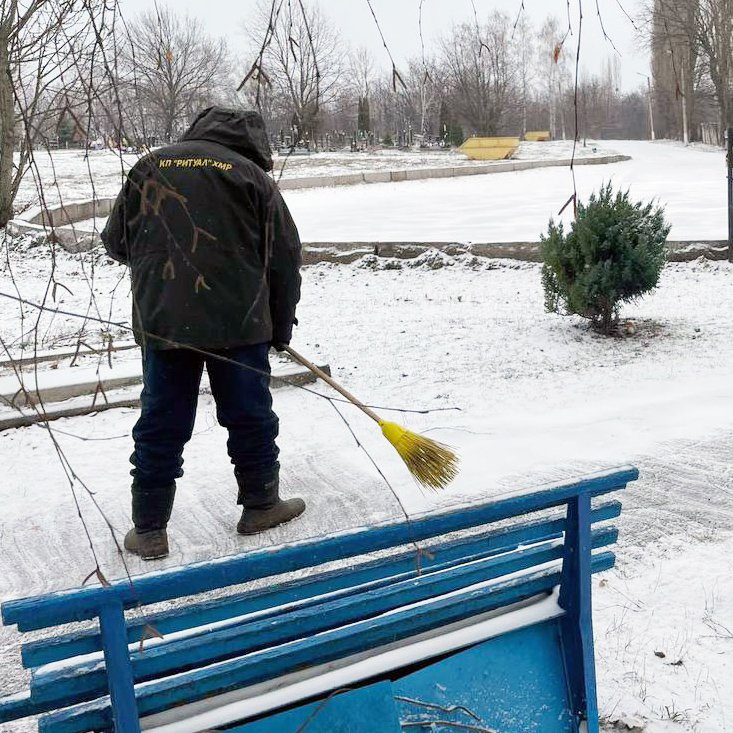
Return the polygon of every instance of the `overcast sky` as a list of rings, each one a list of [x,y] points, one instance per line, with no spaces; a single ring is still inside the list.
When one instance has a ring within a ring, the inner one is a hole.
[[[636,37],[633,25],[624,14],[622,8],[635,18],[644,0],[598,0],[606,30],[620,52],[623,89],[632,89],[646,83],[637,73],[649,73],[648,54]],[[212,34],[226,36],[231,51],[242,53],[246,46],[242,29],[258,0],[169,0],[169,6],[199,18]],[[421,0],[372,0],[372,4],[379,19],[388,44],[398,65],[408,57],[420,55],[420,41],[418,29],[418,11]],[[365,46],[388,68],[388,60],[365,0],[319,0],[319,5],[332,20],[344,39],[354,46]],[[427,44],[447,31],[454,23],[473,22],[472,0],[423,0],[423,33]],[[607,57],[616,54],[603,36],[597,16],[595,0],[585,0],[581,59],[587,71],[599,71]],[[547,14],[554,14],[565,23],[567,18],[567,0],[524,0],[526,13],[535,26],[539,27]],[[522,0],[474,0],[480,20],[495,9],[503,10],[515,18]],[[121,0],[121,5],[127,17],[154,5],[151,0]],[[577,10],[572,16],[576,35],[570,40],[573,50],[577,39]]]

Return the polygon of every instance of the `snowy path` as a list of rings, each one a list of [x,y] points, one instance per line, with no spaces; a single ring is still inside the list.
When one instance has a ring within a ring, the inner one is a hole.
[[[567,167],[435,181],[419,181],[396,184],[375,184],[328,190],[328,197],[320,190],[284,192],[304,241],[408,241],[493,242],[536,241],[573,192],[571,175]],[[576,173],[579,196],[584,199],[610,179],[618,187],[629,187],[634,198],[649,200],[654,198],[667,207],[667,215],[673,226],[671,239],[725,239],[727,235],[725,157],[723,149],[684,147],[668,142],[606,141],[603,146],[633,157],[631,161],[609,165],[578,167]],[[568,207],[562,219],[569,221],[572,215],[572,207]]]

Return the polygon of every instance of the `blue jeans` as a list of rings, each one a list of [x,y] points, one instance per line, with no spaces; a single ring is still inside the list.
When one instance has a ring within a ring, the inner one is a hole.
[[[278,468],[277,458],[279,451],[275,441],[278,434],[278,418],[273,411],[269,382],[268,343],[221,350],[214,353],[232,361],[225,361],[184,349],[160,350],[146,349],[143,358],[143,382],[141,415],[132,432],[135,448],[131,461],[135,467],[132,471],[137,488],[145,492],[158,490],[171,484],[183,474],[183,450],[193,433],[201,377],[205,364],[216,406],[218,422],[229,431],[228,452],[238,474],[268,480]]]

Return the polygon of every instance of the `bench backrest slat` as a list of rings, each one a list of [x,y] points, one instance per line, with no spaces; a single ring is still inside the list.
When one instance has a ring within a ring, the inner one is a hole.
[[[195,627],[218,622],[271,608],[297,603],[301,607],[320,603],[326,594],[352,595],[372,587],[376,588],[400,580],[489,556],[515,547],[561,537],[565,524],[565,516],[556,519],[536,520],[489,531],[437,545],[417,558],[414,550],[360,564],[355,567],[344,567],[285,582],[275,586],[181,607],[132,619],[128,623],[128,639],[130,643],[140,642],[148,624],[164,635]],[[98,631],[91,629],[24,644],[22,650],[24,667],[31,668],[83,654],[99,652],[102,648]],[[603,503],[592,511],[592,523],[607,521],[619,517],[622,505],[616,500]]]
[[[133,585],[126,581],[118,581],[105,588],[89,588],[52,594],[42,597],[8,602],[1,607],[5,625],[14,624],[24,631],[95,618],[103,605],[113,599],[127,608],[194,594],[402,545],[565,504],[568,500],[581,494],[596,496],[621,488],[638,477],[638,470],[629,467],[619,470],[605,472],[568,484],[556,485],[530,493],[524,493],[479,505],[471,505],[403,522],[387,524],[333,536],[281,546],[272,550],[262,550],[218,561],[199,563],[180,570],[170,570],[137,578]]]
[[[377,617],[386,612],[448,594],[513,573],[538,567],[560,559],[564,553],[562,541],[553,541],[451,569],[411,579],[342,599],[326,601],[316,607],[269,615],[216,630],[203,630],[194,636],[148,647],[131,655],[135,681],[157,678],[305,638],[335,628]],[[36,699],[57,706],[64,706],[101,696],[106,690],[106,677],[102,661],[92,670],[88,662],[46,672],[42,670],[33,678],[32,693]],[[616,542],[617,531],[614,527],[595,530],[593,537],[593,548],[605,547]]]

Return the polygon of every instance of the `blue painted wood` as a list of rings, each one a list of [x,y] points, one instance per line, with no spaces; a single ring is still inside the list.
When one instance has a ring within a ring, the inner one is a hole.
[[[563,645],[572,705],[577,722],[586,721],[588,733],[599,733],[592,623],[591,588],[591,566],[590,497],[580,496],[568,503],[565,548],[559,603],[566,613],[561,622]]]
[[[560,582],[560,572],[540,571],[527,575],[440,599],[374,619],[364,621],[279,647],[153,682],[137,690],[140,715],[152,714],[186,702],[190,702],[278,677],[289,672],[342,658],[352,654],[371,649],[529,598],[539,593],[548,591]],[[109,707],[93,707],[85,704],[81,709],[71,708],[45,716],[39,723],[39,729],[45,733],[77,733],[109,727],[111,721]],[[614,553],[603,552],[593,558],[593,570],[598,571],[613,567]]]
[[[128,639],[130,643],[139,642],[146,624],[153,625],[158,632],[165,634],[216,622],[273,607],[296,603],[311,605],[320,601],[316,597],[335,593],[352,594],[367,589],[363,586],[377,587],[418,574],[415,551],[411,550],[397,555],[361,564],[356,567],[345,567],[282,583],[270,588],[252,591],[213,601],[201,602],[128,621]],[[512,549],[516,546],[561,537],[565,527],[565,516],[552,520],[537,520],[490,531],[431,547],[420,559],[420,572],[427,572],[485,557]],[[96,630],[85,630],[70,634],[28,643],[22,646],[22,657],[25,668],[36,667],[78,655],[93,653],[102,649],[99,634]],[[616,519],[621,513],[621,503],[614,500],[603,503],[593,510],[592,519],[594,523]]]
[[[365,614],[377,614],[393,608],[399,608],[404,604],[433,597],[432,603],[436,603],[435,595],[452,591],[487,578],[486,570],[503,562],[505,567],[500,571],[502,575],[511,572],[519,567],[510,565],[507,557],[491,559],[496,553],[509,551],[517,545],[507,546],[510,539],[514,542],[527,541],[526,534],[532,532],[549,531],[550,526],[554,533],[566,523],[562,520],[550,520],[548,521],[531,523],[525,522],[507,529],[495,530],[455,542],[447,543],[436,548],[431,548],[431,552],[439,556],[437,560],[433,555],[426,555],[423,564],[423,576],[415,583],[416,570],[414,566],[415,556],[414,551],[404,552],[397,556],[362,564],[356,569],[342,569],[325,573],[296,582],[296,586],[303,582],[303,586],[295,592],[289,609],[272,608],[258,619],[263,623],[263,631],[277,634],[286,629],[287,613],[296,614],[295,621],[300,632],[293,636],[286,633],[279,638],[274,636],[264,638],[263,645],[282,644],[292,639],[313,633],[324,632],[329,635],[341,629],[334,629],[334,624],[324,625],[324,616],[335,616],[339,625],[356,622],[356,626],[369,620],[364,618]],[[218,670],[220,665],[229,662],[242,662],[241,654],[255,652],[254,657],[274,651],[270,648],[263,652],[256,652],[261,647],[257,644],[248,646],[241,643],[245,637],[244,630],[239,622],[233,622],[230,627],[213,633],[222,635],[214,639],[214,656],[206,641],[212,642],[210,633],[205,637],[198,635],[188,640],[148,649],[155,658],[151,661],[142,657],[135,659],[135,674],[138,679],[158,679],[161,674],[209,663],[214,660],[225,660],[214,665]],[[615,501],[591,513],[590,496],[615,490],[611,488],[601,491],[596,484],[591,492],[585,494],[587,511],[582,522],[586,524],[586,533],[590,533],[590,520],[597,521],[605,512],[617,517],[621,506]],[[80,718],[109,715],[103,700],[91,704],[86,713],[82,714],[79,706],[70,711],[67,723],[72,727],[77,724]],[[123,622],[117,625],[118,645],[121,649],[131,637],[126,631],[122,611],[123,600],[119,594],[112,594],[117,602],[116,609]],[[545,548],[523,549],[512,554],[512,561],[527,561],[526,552],[534,553],[535,563],[546,561],[559,555],[539,555]],[[231,598],[216,602],[215,608],[197,608],[186,618],[190,621],[196,618],[196,613],[223,613],[218,605],[237,601],[246,602],[243,593],[236,599]],[[265,609],[279,589],[286,593],[287,584],[281,584],[280,588],[270,588],[253,602],[261,604],[257,610]],[[88,695],[97,695],[103,693],[104,676],[97,676],[93,685],[86,688]],[[476,561],[484,575],[473,577],[467,573],[475,572],[465,567],[454,569],[455,564]],[[612,565],[613,556],[609,553],[605,553],[593,562],[593,570]],[[320,588],[327,588],[328,606],[322,606],[324,598],[314,598],[314,592],[320,582]],[[233,560],[251,560],[254,555],[256,560],[262,560],[263,553],[251,553],[247,556],[226,559],[221,563],[226,565]],[[43,679],[46,672],[40,672],[34,683],[34,690],[41,690],[41,696],[45,695]],[[349,534],[345,537],[334,537],[324,539],[326,543],[333,540],[342,540],[353,541],[356,535],[364,539],[363,532]],[[573,561],[566,558],[562,577],[564,581],[572,574]],[[82,687],[95,679],[94,673],[75,678],[76,684],[82,678]],[[595,534],[604,537],[604,545],[615,540],[615,535],[607,531]],[[227,582],[232,582],[232,573],[236,574],[241,571],[241,567],[229,567],[230,573],[226,576]],[[162,682],[156,682],[146,686],[145,691],[162,692],[156,687]],[[302,550],[311,543],[301,543],[301,547],[275,548],[279,550]],[[61,724],[56,715],[48,717],[47,722],[53,727],[57,723]],[[53,602],[62,596],[67,600],[76,593],[54,594]],[[380,528],[389,532],[395,532],[400,529],[396,524]],[[56,681],[46,688],[56,690],[53,694],[58,695],[61,689]],[[204,694],[216,694],[222,690],[218,688],[211,688]],[[184,673],[183,677],[200,672],[212,672],[208,669]],[[197,696],[201,688],[201,681],[196,679],[195,686]],[[496,511],[499,505],[506,504],[506,501],[493,503],[492,510]],[[182,618],[170,618],[171,623],[185,623]],[[179,595],[186,595],[190,592],[188,588],[179,591]],[[592,479],[596,481],[611,480],[606,476]],[[319,553],[317,562],[327,562],[322,558],[326,556]],[[459,582],[456,579],[456,575],[460,577],[464,572],[468,574]],[[354,584],[355,577],[360,577],[364,582]],[[71,643],[85,643],[85,640],[74,639]],[[203,686],[214,684],[208,677]],[[181,690],[168,690],[170,694],[179,694]],[[448,513],[437,518],[442,520],[453,513]],[[190,698],[185,696],[179,699],[187,703]],[[550,491],[554,492],[567,487],[556,487]],[[395,605],[391,606],[384,604],[391,599]],[[73,675],[65,680],[74,684]],[[587,688],[587,676],[584,669],[584,682]],[[591,645],[590,654],[591,668],[593,660]],[[413,566],[399,565],[409,561]],[[495,518],[497,520],[502,518],[499,511]],[[572,536],[572,528],[569,528],[568,537]],[[242,682],[235,684],[234,688],[242,686]],[[364,597],[372,604],[364,604]],[[378,542],[383,541],[384,537],[377,537]],[[503,547],[499,542],[500,536],[504,543]],[[533,567],[532,563],[520,567]],[[582,490],[576,497],[585,495]],[[142,673],[137,663],[142,663]],[[62,704],[69,704],[68,697]],[[527,499],[527,496],[511,498]],[[556,554],[559,546],[552,549]],[[267,615],[269,623],[263,622]],[[431,582],[435,586],[431,591],[430,586]],[[139,585],[137,580],[135,586],[136,591]],[[455,583],[451,586],[445,584],[449,582]],[[146,695],[142,694],[141,699],[146,699]],[[175,666],[155,666],[170,664]],[[276,627],[273,632],[273,619]],[[595,702],[595,689],[592,700]],[[255,632],[254,636],[258,637],[261,635]],[[357,644],[353,638],[350,643]],[[159,576],[152,580],[161,580]],[[252,634],[252,628],[246,629]],[[400,629],[400,633],[408,633],[401,629]],[[297,617],[298,612],[304,617]],[[83,672],[80,668],[75,673]],[[550,503],[548,507],[557,505]],[[590,564],[590,556],[586,559]],[[154,583],[152,589],[157,590]],[[501,586],[501,580],[496,585]],[[394,616],[404,611],[398,611]],[[325,584],[331,583],[330,588]],[[572,497],[569,504],[573,504]],[[230,659],[235,655],[237,659]],[[378,546],[373,544],[372,549]],[[128,663],[130,658],[125,657]],[[79,694],[77,686],[77,699]],[[425,531],[424,526],[421,531]],[[35,683],[40,680],[40,684]]]
[[[385,681],[336,695],[326,696],[318,701],[283,712],[270,715],[258,721],[228,729],[227,733],[296,733],[300,731],[307,733],[402,733],[390,682]]]
[[[258,617],[253,621],[218,630],[205,632],[190,638],[150,647],[131,654],[135,681],[148,680],[285,643],[369,618],[414,603],[466,588],[474,584],[540,565],[561,558],[563,553],[562,542],[556,541],[516,551],[508,554],[408,580],[351,597],[324,602],[316,606],[272,617]],[[90,670],[88,663],[81,663],[62,670],[41,671],[33,677],[31,687],[33,697],[39,702],[65,706],[93,698],[103,693],[105,684],[105,671],[99,664],[96,670]],[[613,528],[602,528],[595,533],[594,543],[598,548],[616,542],[618,532]]]
[[[34,715],[40,712],[30,697],[30,693],[26,691],[22,693],[3,697],[0,697],[0,724]]]
[[[5,625],[15,624],[23,631],[43,628],[63,623],[94,618],[103,604],[112,598],[118,600],[125,608],[167,600],[296,570],[405,544],[561,505],[577,495],[597,496],[620,489],[638,477],[638,471],[632,467],[479,505],[470,505],[406,522],[391,523],[342,534],[249,553],[215,561],[195,564],[179,570],[170,570],[137,578],[133,586],[127,581],[116,581],[110,587],[88,588],[7,602],[1,606]]]
[[[464,711],[445,712],[398,700],[398,708],[402,722],[440,720],[478,726],[503,733],[578,733],[570,708],[563,664],[558,621],[552,620],[508,633],[473,646],[393,680],[393,689],[396,696],[433,704],[449,709],[454,706],[465,707],[480,718],[480,722],[473,719]],[[438,726],[425,728],[423,733],[457,733],[461,729]]]
[[[106,682],[112,705],[112,713],[115,733],[140,733],[140,728],[134,686],[132,668],[128,652],[124,612],[121,603],[109,603],[102,607],[99,618],[102,637],[105,661],[107,668]]]

